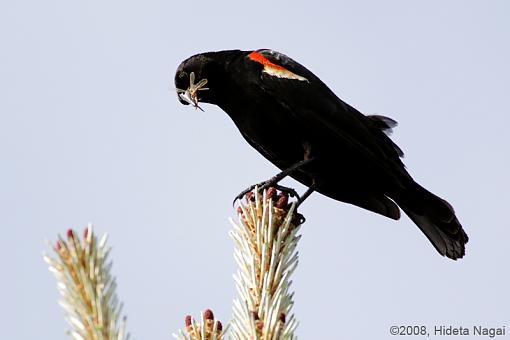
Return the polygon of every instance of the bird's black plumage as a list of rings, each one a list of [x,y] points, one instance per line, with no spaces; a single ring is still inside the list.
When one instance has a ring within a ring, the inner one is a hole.
[[[192,92],[195,102],[180,96],[183,104],[202,102],[218,105],[231,117],[246,141],[280,169],[286,169],[307,157],[313,159],[310,163],[291,174],[293,178],[307,186],[315,185],[317,191],[331,198],[358,206],[393,219],[400,219],[400,208],[412,219],[441,254],[453,259],[463,257],[468,238],[449,203],[426,190],[412,179],[401,160],[402,150],[387,136],[397,122],[384,116],[366,116],[337,97],[322,81],[306,68],[283,54],[270,50],[246,51],[232,50],[199,54],[187,59],[178,67],[175,78],[176,86],[182,94],[189,86],[191,74],[197,81],[207,79],[207,90]]]

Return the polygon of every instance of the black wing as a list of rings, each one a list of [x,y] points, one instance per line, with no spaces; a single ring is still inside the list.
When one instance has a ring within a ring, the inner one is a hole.
[[[383,116],[366,116],[340,99],[317,77],[305,67],[283,54],[271,50],[263,49],[255,51],[271,62],[307,80],[290,79],[273,75],[263,72],[259,86],[285,107],[289,107],[295,116],[308,124],[328,130],[346,142],[373,164],[388,171],[395,170],[408,177],[403,164],[400,159],[402,152],[384,132],[396,125],[395,121]]]

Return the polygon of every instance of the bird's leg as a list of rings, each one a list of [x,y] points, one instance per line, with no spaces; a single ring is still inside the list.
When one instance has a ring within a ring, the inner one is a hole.
[[[263,183],[262,187],[260,188],[261,190],[265,189],[270,186],[273,186],[279,182],[286,177],[290,175],[307,164],[311,162],[314,158],[310,158],[308,159],[304,159],[281,172],[270,179],[264,182]]]
[[[315,191],[316,187],[316,182],[314,177],[312,177],[312,183],[309,187],[301,197],[298,197],[297,205],[296,206],[298,207]]]
[[[312,183],[309,187],[301,197],[298,197],[297,206],[295,207],[298,207],[314,192],[316,187],[316,183],[315,176],[311,175]],[[313,159],[313,158],[311,150],[311,145],[308,141],[303,143],[304,154],[304,158],[305,160],[309,159]]]
[[[299,162],[284,170],[268,180],[251,186],[243,191],[235,197],[234,202],[241,198],[256,187],[258,187],[258,190],[262,190],[266,189],[270,187],[274,187],[279,190],[288,193],[292,197],[296,197],[300,199],[299,195],[297,194],[295,190],[290,188],[278,185],[278,182],[285,178],[312,161],[314,159],[310,157],[302,160]]]

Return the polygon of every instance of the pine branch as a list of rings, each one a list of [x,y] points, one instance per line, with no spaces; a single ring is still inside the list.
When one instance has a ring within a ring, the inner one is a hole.
[[[295,203],[288,205],[288,196],[284,193],[277,195],[276,189],[271,188],[260,195],[256,188],[253,195],[247,195],[247,204],[241,204],[238,224],[232,221],[233,229],[230,234],[236,245],[234,256],[239,268],[237,273],[234,277],[239,296],[234,302],[232,326],[231,334],[233,339],[295,339],[294,332],[298,323],[291,311],[293,304],[293,294],[289,290],[292,282],[290,278],[298,263],[298,253],[295,248],[301,236],[297,234],[303,220],[302,216],[295,212]]]
[[[125,333],[125,317],[121,317],[122,311],[122,305],[116,295],[116,282],[109,272],[113,263],[107,259],[111,249],[106,245],[107,237],[106,233],[98,243],[90,225],[85,229],[83,242],[71,228],[67,233],[67,241],[60,237],[53,249],[58,257],[53,258],[44,254],[44,259],[49,265],[49,270],[56,276],[58,289],[61,295],[60,304],[66,312],[65,317],[71,327],[68,335],[77,340],[128,340],[130,335]]]

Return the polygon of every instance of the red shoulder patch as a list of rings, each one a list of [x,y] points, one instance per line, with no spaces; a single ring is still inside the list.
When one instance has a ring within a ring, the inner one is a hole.
[[[276,77],[296,80],[303,81],[308,81],[307,79],[294,73],[279,65],[275,64],[270,61],[265,57],[258,52],[254,51],[248,55],[249,59],[260,64],[264,66],[263,72]]]
[[[250,52],[249,57],[250,59],[261,64],[265,67],[273,68],[275,69],[289,71],[287,70],[283,67],[275,64],[270,61],[258,52],[255,51],[251,53]]]

